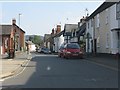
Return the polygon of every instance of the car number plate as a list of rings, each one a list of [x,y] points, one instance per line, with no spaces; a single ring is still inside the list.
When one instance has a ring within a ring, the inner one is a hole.
[[[73,56],[77,56],[79,54],[73,54]]]

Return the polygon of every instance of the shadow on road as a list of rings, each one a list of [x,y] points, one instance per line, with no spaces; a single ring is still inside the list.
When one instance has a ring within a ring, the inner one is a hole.
[[[117,88],[118,86],[118,81],[117,72],[113,71],[110,71],[106,69],[101,68],[96,65],[92,65],[86,62],[83,61],[85,60],[75,59],[66,59],[60,58],[56,55],[40,55],[42,56],[37,56],[33,58],[32,59],[28,66],[27,65],[26,69],[22,75],[21,73],[21,76],[16,78],[17,79],[24,79],[25,75],[28,74],[29,78],[27,80],[25,84],[21,85],[9,85],[3,86],[4,88],[8,87],[6,88]],[[22,78],[20,77],[24,77]],[[17,81],[16,79],[15,81]]]

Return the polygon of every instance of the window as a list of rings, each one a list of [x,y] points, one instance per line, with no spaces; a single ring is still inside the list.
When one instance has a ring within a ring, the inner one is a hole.
[[[97,20],[96,25],[97,23],[97,29],[100,25],[99,14],[97,14]]]
[[[89,28],[89,20],[88,22],[88,30]]]
[[[108,9],[106,9],[106,24],[108,24]]]
[[[93,27],[94,23],[92,18],[91,21],[91,27]]]
[[[98,36],[97,41],[97,47],[100,47],[100,38]]]
[[[70,36],[68,36],[68,39],[70,39]]]
[[[74,37],[74,32],[72,32],[72,37]]]
[[[106,16],[106,24],[108,24],[108,16]]]
[[[116,8],[116,12],[120,12],[120,1],[118,4],[117,2]]]
[[[107,32],[106,37],[106,48],[109,48],[109,34]]]
[[[8,46],[8,38],[6,38],[5,41],[5,47],[7,50]]]
[[[117,20],[120,19],[120,0],[116,5],[116,18]]]
[[[67,48],[74,49],[79,49],[80,48],[78,44],[76,43],[70,43],[72,44],[68,44],[67,47]]]
[[[76,31],[74,31],[75,33],[75,38],[76,36]]]

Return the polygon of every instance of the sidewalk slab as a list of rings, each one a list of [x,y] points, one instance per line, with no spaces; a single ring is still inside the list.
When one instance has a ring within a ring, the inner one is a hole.
[[[97,56],[91,55],[86,55],[85,58],[90,61],[91,61],[105,65],[119,69],[118,68],[118,59],[115,57],[107,55],[100,55],[98,54]]]
[[[28,55],[27,54],[26,52],[18,52],[20,53],[15,55],[17,56],[13,59],[4,59],[0,60],[0,61],[2,65],[2,74],[0,74],[0,78],[2,79],[7,77],[12,76],[15,74],[19,73],[23,68],[22,66],[25,66],[27,64],[29,60],[27,60]]]
[[[2,75],[1,73],[0,78],[2,78],[2,79],[7,77],[12,76],[17,72],[21,70],[20,69],[24,68],[21,66],[25,66],[23,65],[27,64],[28,60],[22,60],[24,61],[20,60],[22,61],[7,61],[9,62],[5,61],[1,61],[3,62],[2,67]]]

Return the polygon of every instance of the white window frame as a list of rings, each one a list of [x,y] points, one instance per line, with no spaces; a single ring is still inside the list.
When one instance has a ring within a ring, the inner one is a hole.
[[[108,9],[106,9],[106,26],[108,23]]]
[[[94,21],[92,17],[91,22],[91,27],[93,27],[93,21]]]
[[[109,46],[109,34],[107,32],[106,37],[106,47],[108,50]]]
[[[76,36],[76,29],[75,31],[75,38]]]
[[[97,37],[97,46],[99,49],[100,45],[100,37]]]

